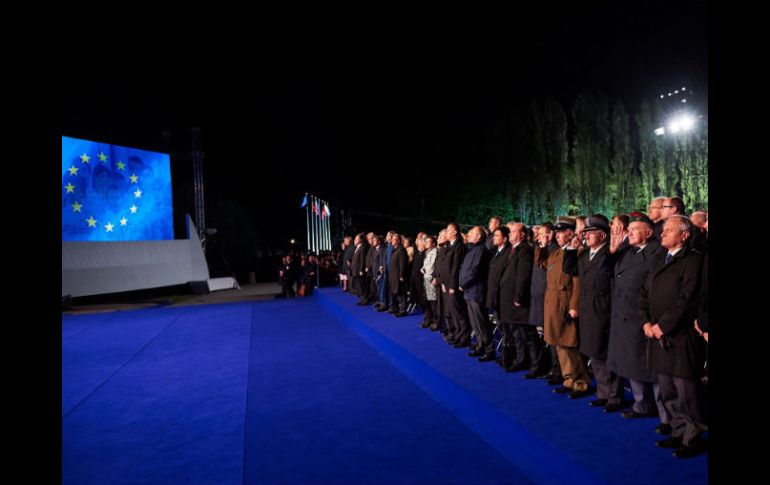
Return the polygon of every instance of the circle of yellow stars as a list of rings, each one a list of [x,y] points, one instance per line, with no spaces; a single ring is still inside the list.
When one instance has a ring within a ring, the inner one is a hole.
[[[97,221],[91,214],[85,221],[88,227],[98,228]],[[73,212],[82,213],[82,205],[76,200],[71,206]],[[69,177],[77,176],[79,168],[73,165],[66,170],[69,172]],[[81,163],[90,165],[91,158],[85,153],[79,156]],[[97,155],[100,163],[109,164],[107,155],[102,152]],[[69,181],[65,187],[66,193],[74,193],[74,189],[78,187]],[[105,232],[113,232],[115,225],[111,221],[103,225]],[[131,184],[138,184],[139,177],[134,173],[128,177]],[[116,164],[117,169],[124,172],[126,167],[125,163],[119,160]],[[119,220],[120,226],[127,227],[128,219],[124,216]],[[138,208],[135,203],[129,208],[130,214],[137,214]],[[133,193],[134,197],[138,200],[142,195],[142,191],[137,188]]]

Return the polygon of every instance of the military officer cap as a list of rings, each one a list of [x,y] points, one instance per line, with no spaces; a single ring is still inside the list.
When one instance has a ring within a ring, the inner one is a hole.
[[[554,231],[569,230],[576,230],[576,221],[574,217],[561,216],[557,218],[557,219],[554,225]]]
[[[610,227],[608,219],[604,215],[600,214],[589,216],[586,222],[586,225],[583,230],[585,232],[596,230],[600,230],[606,233],[610,233]]]

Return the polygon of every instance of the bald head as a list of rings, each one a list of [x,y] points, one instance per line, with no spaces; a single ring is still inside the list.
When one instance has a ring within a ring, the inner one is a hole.
[[[708,218],[706,213],[702,211],[697,211],[691,214],[690,220],[693,224],[701,229],[705,230],[707,223]]]

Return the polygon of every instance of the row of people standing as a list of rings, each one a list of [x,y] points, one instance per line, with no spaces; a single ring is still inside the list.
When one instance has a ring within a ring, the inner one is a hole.
[[[384,239],[375,235],[357,235],[349,266],[360,305],[375,303],[375,309],[403,316],[405,302],[419,303],[425,312],[422,326],[442,331],[447,342],[458,348],[469,346],[473,334],[476,341],[469,354],[483,362],[497,360],[507,371],[529,370],[525,378],[547,378],[550,384],[561,384],[553,391],[576,399],[593,394],[588,360],[597,383],[597,398],[589,403],[610,413],[629,408],[620,414],[627,419],[659,415],[661,423],[655,431],[671,437],[657,442],[657,446],[676,448],[675,457],[690,457],[703,451],[702,433],[707,429],[699,384],[708,336],[707,285],[707,217],[703,227],[683,215],[683,203],[675,198],[656,198],[647,209],[657,220],[641,213],[619,214],[610,221],[602,214],[578,218],[564,217],[531,229],[520,223],[502,225],[498,217],[491,218],[488,229],[476,225],[463,236],[458,225],[451,223],[435,237],[418,234],[413,258],[409,258],[398,234],[390,231]],[[498,360],[493,336],[496,324],[502,334],[501,356]],[[623,378],[628,379],[634,399],[632,404],[623,400]],[[543,341],[537,333],[542,327]]]

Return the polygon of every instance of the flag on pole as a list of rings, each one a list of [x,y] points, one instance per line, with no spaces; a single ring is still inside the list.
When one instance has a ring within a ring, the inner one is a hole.
[[[322,213],[323,214],[327,217],[329,217],[330,213],[328,206],[328,204],[324,203]]]
[[[306,207],[308,201],[307,196],[307,195],[306,193],[301,203],[300,208],[302,208]]]
[[[317,203],[315,201],[312,206],[312,209],[315,215],[319,215],[319,207]]]

